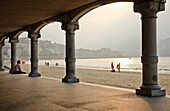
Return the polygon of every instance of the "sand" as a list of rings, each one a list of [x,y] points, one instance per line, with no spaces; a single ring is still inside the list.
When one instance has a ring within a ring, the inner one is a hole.
[[[140,87],[142,82],[142,76],[141,72],[130,72],[124,71],[119,73],[117,72],[110,72],[110,70],[101,70],[89,69],[85,69],[77,68],[76,71],[76,75],[80,80],[81,82],[85,82],[90,83],[99,84],[111,86],[124,88],[135,89]],[[39,66],[39,71],[41,74],[43,76],[55,78],[62,79],[64,76],[65,78],[65,69],[64,67],[60,67],[54,66],[55,67],[49,66]],[[170,74],[159,74],[159,83],[161,87],[166,89],[168,95],[169,93],[170,95]],[[23,70],[27,72],[28,74],[30,71],[30,66],[27,65],[29,64],[25,64],[23,65],[22,66]]]

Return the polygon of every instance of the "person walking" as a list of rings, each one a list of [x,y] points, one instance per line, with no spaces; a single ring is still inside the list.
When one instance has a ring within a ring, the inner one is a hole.
[[[120,71],[120,64],[121,63],[117,64],[117,67],[119,73]]]

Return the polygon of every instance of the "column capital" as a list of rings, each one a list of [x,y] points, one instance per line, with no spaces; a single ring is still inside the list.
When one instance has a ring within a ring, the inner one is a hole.
[[[62,30],[65,30],[67,32],[74,33],[74,31],[79,29],[79,27],[78,22],[66,22],[62,23]]]
[[[29,32],[28,34],[28,38],[32,39],[36,39],[41,38],[41,36],[40,32],[33,33]]]
[[[10,38],[9,41],[9,43],[18,43],[19,42],[18,38]]]
[[[141,13],[143,17],[149,18],[152,17],[150,18],[155,17],[156,17],[156,14],[160,11],[166,10],[165,9],[165,0],[149,0],[145,1],[147,0],[143,1],[145,0],[138,2],[134,2],[134,12],[138,12]]]

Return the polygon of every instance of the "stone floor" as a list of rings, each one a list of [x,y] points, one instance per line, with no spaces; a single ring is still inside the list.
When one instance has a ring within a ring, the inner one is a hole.
[[[133,90],[111,87],[99,85],[84,83],[76,83],[72,84],[62,83],[61,80],[43,77],[39,77],[31,78],[26,75],[13,75],[6,72],[0,72],[0,111],[170,111],[170,96],[162,97],[152,97],[154,98],[147,97],[137,96]]]

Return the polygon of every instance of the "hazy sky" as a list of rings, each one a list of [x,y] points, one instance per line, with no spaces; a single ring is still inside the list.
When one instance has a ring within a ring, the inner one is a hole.
[[[136,38],[140,39],[141,29],[141,22],[140,17],[142,16],[138,13],[134,13],[133,8],[133,3],[114,3],[112,4],[106,5],[93,10],[82,17],[79,21],[80,29],[76,31],[76,48],[83,48],[98,49],[102,47],[109,47],[116,42],[119,42],[123,40],[127,40],[130,38]],[[61,31],[61,23],[52,23],[44,27],[41,31],[41,39],[44,40],[50,40],[57,43],[64,44],[65,44],[65,31]],[[160,12],[158,14],[158,38],[170,38],[170,21],[169,23],[170,17],[170,4],[167,0],[166,7],[166,11]],[[24,36],[27,34],[23,34],[20,36]]]

